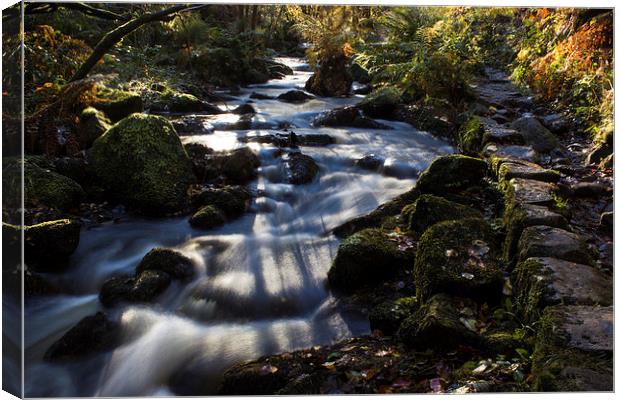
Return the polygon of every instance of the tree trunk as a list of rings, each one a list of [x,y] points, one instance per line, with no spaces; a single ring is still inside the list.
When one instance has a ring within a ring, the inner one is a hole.
[[[148,23],[167,19],[172,14],[191,7],[191,5],[175,5],[175,6],[156,12],[145,14],[137,18],[133,19],[105,34],[95,47],[92,53],[86,61],[82,64],[78,70],[70,80],[71,82],[85,78],[92,69],[105,54],[124,37],[137,29],[143,25]]]
[[[258,21],[258,5],[254,5],[252,6],[251,25],[251,29],[253,32],[256,28]]]

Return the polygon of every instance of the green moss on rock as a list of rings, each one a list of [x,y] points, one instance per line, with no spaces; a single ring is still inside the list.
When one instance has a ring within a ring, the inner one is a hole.
[[[455,221],[446,221],[438,223],[427,229],[419,241],[414,269],[414,276],[417,294],[420,301],[424,301],[434,294],[442,292],[465,297],[469,297],[491,302],[500,300],[503,281],[503,274],[497,263],[497,252],[494,238],[490,227],[485,221],[480,219],[471,218]]]
[[[396,300],[392,300],[384,302],[374,307],[369,314],[370,330],[379,330],[385,335],[389,336],[395,334],[403,320],[408,317],[418,309],[419,305],[415,297],[404,297]]]
[[[396,243],[390,240],[386,233],[378,229],[365,229],[349,237],[342,242],[339,248],[335,259],[328,273],[329,282],[332,287],[346,292],[350,292],[365,285],[376,285],[393,276],[399,271],[412,265],[414,254],[409,251],[401,251]]]
[[[454,154],[450,155],[442,156],[434,160],[430,166],[420,175],[416,187],[423,193],[428,193],[442,195],[448,192],[453,192],[462,190],[472,186],[476,186],[481,184],[487,172],[487,165],[484,160],[477,158]]]
[[[174,250],[162,248],[155,248],[147,253],[136,268],[136,276],[139,276],[143,272],[149,270],[161,271],[165,272],[175,279],[184,279],[192,277],[194,274],[194,269],[192,261],[190,259],[179,252]]]
[[[460,345],[474,345],[480,343],[480,338],[478,334],[472,331],[462,322],[465,309],[461,304],[467,304],[466,300],[457,299],[442,293],[432,297],[415,313],[403,321],[398,332],[398,336],[406,345],[420,351],[430,348],[434,350],[446,350],[454,348]]]
[[[73,208],[78,207],[85,194],[81,186],[71,179],[46,168],[42,168],[40,165],[48,166],[41,159],[28,157],[22,160],[17,158],[3,158],[3,193],[6,205],[10,207],[19,207],[21,202],[21,172],[23,167],[24,179],[23,183],[24,191],[24,202],[27,207],[33,207],[44,206],[62,211],[67,211]]]
[[[384,117],[394,112],[395,108],[401,101],[401,93],[397,88],[390,86],[379,88],[374,90],[369,94],[359,103],[358,107],[364,111],[364,112],[373,117]]]
[[[404,221],[406,221],[409,229],[414,231],[420,235],[429,227],[436,223],[448,220],[456,220],[466,218],[483,218],[482,214],[478,211],[470,207],[447,200],[443,198],[432,195],[421,195],[414,203],[403,208],[401,215]]]
[[[113,122],[117,122],[126,117],[134,113],[141,113],[144,109],[143,101],[138,93],[112,89],[101,85],[97,87],[97,95],[99,99],[90,105],[93,107],[104,112],[107,117]]]
[[[226,220],[224,215],[220,209],[212,205],[208,205],[201,208],[193,214],[189,220],[190,225],[196,228],[207,229],[215,228],[224,224]]]
[[[79,123],[77,128],[77,132],[81,147],[84,149],[89,148],[95,140],[111,127],[111,122],[102,111],[100,111],[93,107],[86,107],[81,113],[79,119]]]
[[[176,212],[183,209],[187,204],[187,189],[195,180],[191,162],[173,127],[165,118],[151,115],[133,114],[116,124],[95,142],[89,153],[89,157],[94,171],[109,194],[147,214],[158,215]]]
[[[26,262],[33,270],[57,271],[66,267],[69,257],[76,249],[79,244],[81,226],[79,222],[67,219],[50,221],[24,227],[24,253]],[[13,225],[3,223],[3,232],[11,233],[13,236],[19,233],[20,227]]]
[[[536,345],[532,360],[532,373],[534,377],[533,389],[537,391],[560,391],[564,392],[585,391],[611,391],[613,387],[613,352],[604,350],[583,351],[572,346],[570,336],[563,328],[565,321],[572,316],[566,313],[569,309],[559,306],[547,308],[538,322]]]
[[[194,204],[201,206],[213,206],[221,211],[229,218],[235,218],[240,216],[246,212],[251,195],[247,189],[241,186],[225,186],[227,187],[220,188],[206,189],[195,197]]]
[[[463,153],[472,155],[477,154],[482,150],[483,138],[484,137],[485,129],[481,119],[477,116],[472,116],[458,129],[458,143],[463,152]]]

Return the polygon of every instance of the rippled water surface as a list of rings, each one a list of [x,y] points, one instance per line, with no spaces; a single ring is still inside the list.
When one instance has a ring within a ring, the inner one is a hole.
[[[182,386],[196,376],[206,392],[214,391],[222,372],[236,362],[257,358],[262,355],[330,343],[339,339],[368,332],[368,320],[358,312],[343,310],[325,287],[326,275],[340,241],[328,232],[347,220],[370,211],[380,204],[410,189],[419,173],[437,156],[454,151],[447,144],[404,123],[382,121],[394,130],[374,130],[350,128],[313,128],[310,121],[320,113],[333,108],[358,103],[362,96],[348,98],[316,98],[302,104],[293,104],[272,100],[255,100],[252,104],[258,112],[253,126],[275,126],[283,122],[291,124],[297,135],[324,133],[336,138],[336,143],[325,147],[301,147],[302,152],[314,158],[321,168],[318,177],[312,184],[294,186],[284,182],[282,159],[273,145],[250,143],[250,147],[258,153],[262,163],[258,179],[249,185],[256,195],[249,212],[241,218],[215,230],[201,231],[190,228],[186,217],[151,220],[135,219],[116,224],[106,224],[82,232],[79,246],[66,273],[53,278],[74,289],[74,294],[32,300],[26,306],[26,396],[97,396],[172,395],[179,392],[177,381]],[[190,284],[173,283],[155,304],[146,306],[120,306],[106,312],[121,321],[124,340],[122,345],[114,350],[76,363],[64,364],[44,364],[42,357],[47,348],[80,319],[101,309],[97,296],[103,281],[117,273],[132,273],[141,258],[154,246],[174,247],[192,259],[198,272]],[[219,151],[246,145],[237,140],[248,136],[270,134],[275,130],[226,131],[217,129],[240,118],[232,113],[207,117],[216,130],[212,134],[182,137],[183,142],[201,142]],[[253,91],[275,96],[292,89],[301,89],[310,75],[302,59],[282,58],[296,70],[295,75],[242,89],[239,99],[220,107],[231,109],[247,100]],[[371,153],[384,157],[392,172],[390,177],[356,167],[354,160]]]

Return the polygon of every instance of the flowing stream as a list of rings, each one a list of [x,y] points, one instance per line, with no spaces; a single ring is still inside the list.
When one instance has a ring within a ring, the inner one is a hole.
[[[375,130],[351,128],[313,128],[311,120],[323,111],[360,102],[362,95],[347,98],[316,98],[299,105],[273,100],[254,100],[256,129],[242,131],[218,130],[223,125],[240,117],[233,114],[203,117],[216,129],[212,134],[181,137],[184,143],[201,142],[219,151],[247,145],[239,138],[274,133],[275,129],[260,129],[283,122],[290,123],[297,135],[324,133],[335,138],[337,143],[322,147],[301,147],[302,152],[314,158],[321,168],[318,177],[308,185],[285,184],[282,157],[277,156],[278,148],[271,144],[247,143],[261,158],[260,176],[248,186],[256,194],[248,214],[217,229],[202,231],[191,228],[186,217],[161,219],[131,219],[83,230],[78,248],[66,273],[49,277],[72,289],[74,294],[30,299],[26,305],[25,345],[26,349],[26,396],[152,396],[182,394],[184,385],[199,384],[203,391],[214,393],[223,371],[235,363],[268,354],[331,343],[343,338],[369,333],[368,322],[361,312],[342,307],[325,287],[327,273],[340,241],[328,232],[351,218],[370,212],[380,204],[410,189],[419,173],[438,155],[454,152],[448,144],[404,123],[380,120],[394,130]],[[190,284],[174,282],[155,303],[147,305],[123,305],[106,311],[112,318],[120,318],[124,342],[114,350],[73,363],[52,364],[41,361],[46,349],[82,318],[102,309],[98,299],[99,288],[107,278],[120,273],[131,273],[144,254],[157,245],[177,249],[194,261],[198,273]],[[293,89],[301,89],[311,73],[302,59],[280,58],[295,70],[295,75],[244,88],[235,100],[220,107],[230,109],[247,101],[252,92],[275,96]],[[355,165],[355,160],[369,153],[384,157],[391,176],[363,169]]]

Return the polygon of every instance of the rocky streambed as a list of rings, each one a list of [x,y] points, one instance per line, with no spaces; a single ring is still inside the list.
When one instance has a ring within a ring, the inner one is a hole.
[[[583,157],[561,117],[551,115],[515,90],[502,74],[491,70],[472,88],[477,100],[455,119],[435,110],[398,104],[389,93],[338,98],[317,97],[302,90],[311,74],[300,59],[283,59],[295,73],[229,94],[219,92],[217,105],[173,95],[179,105],[150,107],[160,117],[134,114],[111,126],[95,114],[94,128],[107,133],[94,142],[88,161],[104,188],[88,187],[65,162],[50,166],[37,159],[25,163],[37,174],[47,170],[63,187],[55,201],[70,203],[100,190],[117,193],[120,203],[149,217],[138,218],[117,208],[105,207],[101,219],[83,216],[84,224],[65,220],[30,226],[25,232],[31,249],[26,286],[31,288],[26,304],[26,392],[28,396],[87,396],[445,392],[560,390],[611,390],[613,316],[609,216],[599,214],[614,207],[605,166],[583,168]],[[172,148],[160,162],[171,161],[174,169],[153,166],[146,149]],[[144,123],[149,125],[149,135],[134,135]],[[52,242],[55,257],[45,257]],[[105,163],[116,157],[126,163]]]

